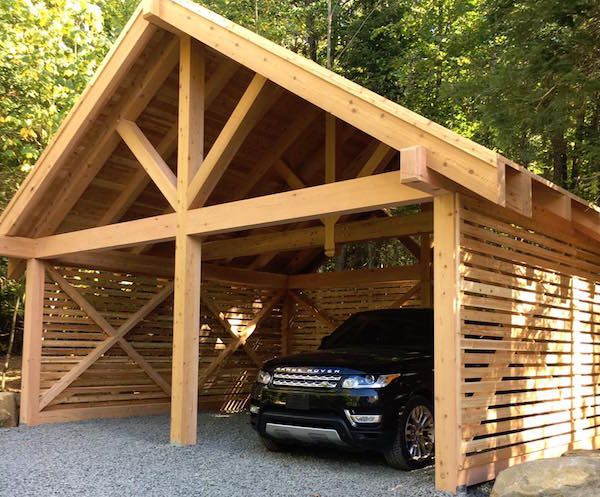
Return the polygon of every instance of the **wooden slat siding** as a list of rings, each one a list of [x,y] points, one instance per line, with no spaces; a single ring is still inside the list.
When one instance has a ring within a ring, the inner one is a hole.
[[[127,415],[126,405],[138,412],[167,412],[170,399],[118,346],[113,346],[40,413],[39,422],[65,421],[93,417]],[[58,381],[97,345],[107,338],[105,333],[48,278],[44,293],[44,328],[40,382],[42,394]],[[58,271],[76,288],[113,327],[117,328],[167,284],[168,280],[154,277],[85,269],[59,267]],[[214,374],[209,376],[199,392],[199,405],[231,412],[241,410],[247,402],[258,368],[241,346]],[[169,383],[171,374],[173,300],[170,296],[125,336],[127,342]],[[233,331],[239,331],[259,314],[263,305],[267,303],[281,290],[259,288],[255,289],[215,282],[204,282],[203,294],[231,325]],[[280,354],[280,337],[283,298],[261,321],[247,342],[255,356],[264,361]],[[199,376],[232,339],[223,326],[207,309],[203,309],[201,315]]]
[[[461,267],[460,290],[462,294],[461,347],[461,454],[459,483],[469,485],[494,478],[497,473],[508,466],[529,460],[560,455],[570,448],[600,448],[600,394],[600,251],[587,241],[571,235],[563,236],[513,217],[505,219],[482,203],[464,199],[461,215]]]
[[[397,281],[386,284],[376,283],[372,286],[368,286],[337,288],[308,288],[300,291],[300,295],[304,295],[315,307],[319,311],[335,324],[339,324],[352,314],[361,311],[392,307],[398,302],[417,284],[418,280],[407,280],[399,282]],[[313,311],[297,300],[291,298],[292,316],[289,327],[289,342],[290,352],[300,352],[313,350],[319,346],[322,338],[332,331],[323,319],[318,319]],[[421,306],[420,295],[416,292],[402,306]]]

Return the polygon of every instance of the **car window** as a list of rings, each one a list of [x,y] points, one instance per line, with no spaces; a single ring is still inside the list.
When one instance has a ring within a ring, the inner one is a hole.
[[[429,315],[358,314],[351,317],[330,335],[321,348],[326,349],[353,348],[394,348],[408,350],[430,350],[433,339],[432,323]]]

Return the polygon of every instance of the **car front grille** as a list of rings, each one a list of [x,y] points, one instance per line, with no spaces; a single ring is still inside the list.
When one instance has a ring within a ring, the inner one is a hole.
[[[331,389],[336,387],[341,378],[341,374],[339,370],[330,368],[291,367],[290,367],[277,368],[274,372],[272,383],[273,386],[307,388],[327,388]]]

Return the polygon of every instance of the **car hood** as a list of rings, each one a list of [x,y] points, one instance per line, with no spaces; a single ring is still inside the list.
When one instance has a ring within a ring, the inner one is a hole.
[[[418,363],[420,368],[427,367],[428,362],[432,366],[433,354],[417,352],[374,350],[365,350],[338,349],[334,350],[321,350],[280,357],[267,362],[264,367],[269,371],[279,367],[335,368],[340,369],[345,373],[359,372],[377,374],[401,372],[408,368],[412,369]]]

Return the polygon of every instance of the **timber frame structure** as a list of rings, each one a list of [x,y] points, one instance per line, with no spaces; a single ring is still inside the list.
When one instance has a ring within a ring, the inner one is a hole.
[[[196,444],[198,408],[241,409],[256,371],[263,361],[278,354],[315,348],[321,337],[356,310],[410,305],[433,306],[435,318],[436,487],[448,491],[490,479],[509,464],[563,453],[568,448],[600,448],[600,294],[600,210],[507,159],[250,32],[201,7],[176,0],[146,0],[142,5],[0,219],[0,255],[9,257],[11,275],[27,274],[21,420],[26,424],[171,411],[171,442]],[[396,238],[417,261],[405,267],[315,274],[320,262],[345,243]]]

